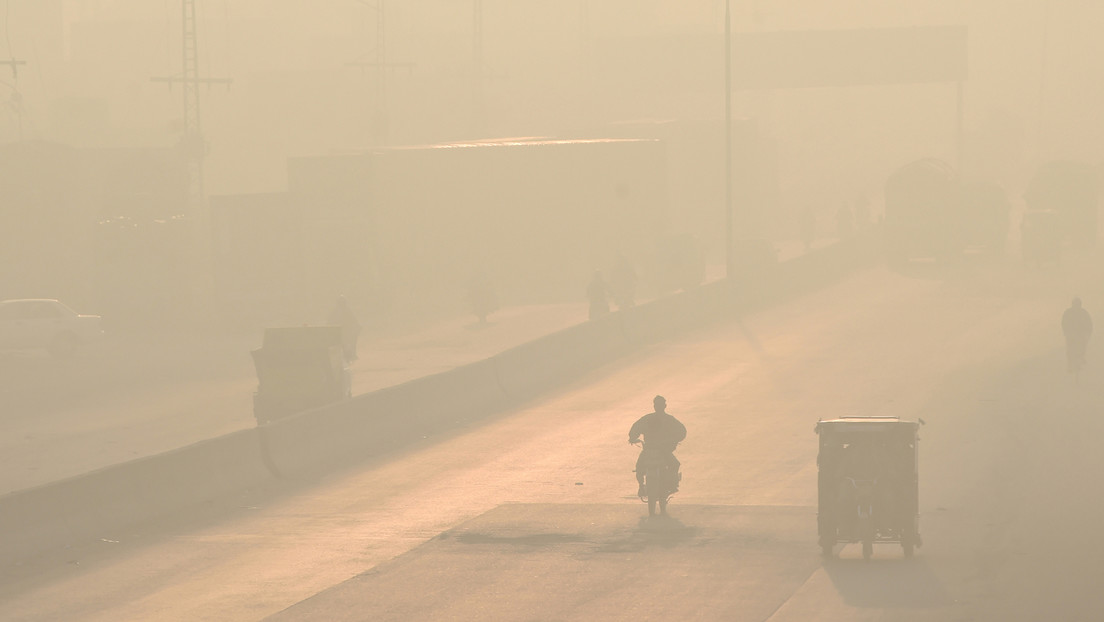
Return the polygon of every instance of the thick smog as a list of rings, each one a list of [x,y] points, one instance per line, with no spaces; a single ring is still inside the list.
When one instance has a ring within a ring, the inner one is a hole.
[[[917,620],[1098,620],[1104,607],[1093,520],[1104,508],[1094,494],[1104,460],[1095,446],[1104,380],[1093,322],[1104,307],[1098,209],[1104,146],[1104,85],[1096,79],[1104,5],[1070,0],[789,1],[741,0],[320,0],[0,0],[0,618],[14,620]]]

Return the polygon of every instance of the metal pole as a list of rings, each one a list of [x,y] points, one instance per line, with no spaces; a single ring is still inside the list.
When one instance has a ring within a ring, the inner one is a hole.
[[[203,160],[205,155],[205,151],[200,104],[197,22],[195,0],[183,0],[182,5],[183,43],[183,67],[182,90],[185,115],[184,144],[187,155],[189,169],[188,212],[198,222],[202,222],[202,204],[205,197]]]
[[[1036,158],[1043,159],[1044,132],[1045,98],[1046,79],[1048,59],[1049,35],[1049,26],[1051,15],[1051,0],[1044,0],[1043,11],[1044,11],[1041,22],[1041,35],[1039,68],[1037,110],[1036,146],[1037,151]]]
[[[730,0],[725,0],[725,184],[726,188],[725,193],[726,234],[725,243],[726,278],[731,280],[734,274],[733,259],[733,217],[732,194],[732,97],[731,60],[731,19]]]
[[[957,81],[957,109],[956,132],[956,165],[961,175],[964,164],[963,160],[964,138],[964,81]]]
[[[483,81],[484,77],[483,56],[483,7],[482,0],[473,0],[473,65],[472,88],[473,123],[473,133],[478,137],[482,137],[484,126],[484,104]]]
[[[389,112],[387,74],[386,24],[386,6],[384,0],[379,0],[378,4],[377,29],[377,61],[379,65],[377,72],[376,132],[377,144],[387,145],[390,139],[389,130]]]

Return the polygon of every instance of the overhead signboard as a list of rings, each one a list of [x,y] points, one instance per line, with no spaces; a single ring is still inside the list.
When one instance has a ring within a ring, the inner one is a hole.
[[[964,81],[967,76],[967,28],[963,27],[927,27],[817,31],[789,31],[762,33],[742,33],[732,38],[732,72],[734,88],[766,89],[949,82]]]
[[[967,76],[967,30],[965,26],[842,30],[788,31],[737,33],[732,36],[732,83],[734,89],[775,89],[953,82],[964,81]],[[626,88],[630,90],[713,90],[724,81],[724,36],[715,34],[613,38],[597,41],[594,50],[596,75],[601,75],[606,88]]]

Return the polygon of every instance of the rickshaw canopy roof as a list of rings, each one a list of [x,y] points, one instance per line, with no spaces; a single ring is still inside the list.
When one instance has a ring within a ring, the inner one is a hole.
[[[846,435],[859,434],[916,435],[920,424],[918,422],[902,420],[896,417],[842,417],[835,419],[819,421],[816,428],[818,434]]]

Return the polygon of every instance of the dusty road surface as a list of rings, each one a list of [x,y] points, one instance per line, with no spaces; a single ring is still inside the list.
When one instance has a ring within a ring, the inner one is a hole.
[[[970,270],[947,279],[918,279],[875,269],[784,305],[649,348],[522,408],[322,481],[297,494],[244,496],[227,516],[104,536],[104,540],[19,566],[6,564],[0,584],[0,619],[9,620],[593,620],[1099,620],[1104,609],[1104,548],[1096,529],[1101,511],[1104,357],[1097,352],[1077,386],[1064,372],[1058,319],[1072,292],[1082,295],[1090,311],[1104,309],[1098,271],[1028,272],[1011,268]],[[834,562],[821,560],[815,534],[816,420],[845,414],[923,417],[921,452],[921,528],[926,544],[908,561],[896,546],[878,546],[869,564],[850,546]],[[637,451],[626,443],[628,427],[660,392],[690,432],[679,451],[685,478],[667,519],[646,520],[631,471]]]

